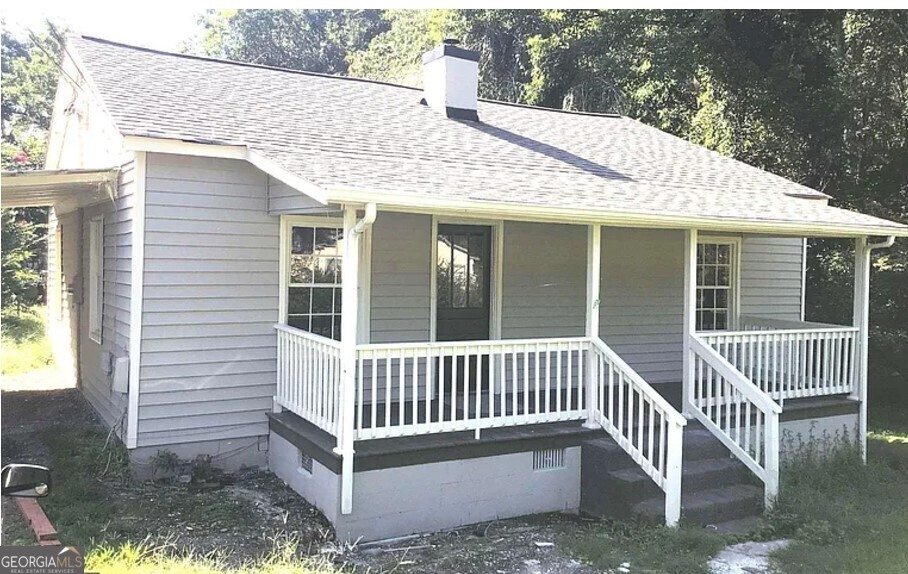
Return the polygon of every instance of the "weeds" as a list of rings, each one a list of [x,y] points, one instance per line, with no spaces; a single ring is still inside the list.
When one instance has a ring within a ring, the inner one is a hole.
[[[45,307],[36,307],[25,310],[20,314],[5,311],[2,316],[2,344],[0,344],[0,356],[2,360],[0,371],[3,375],[16,375],[50,367],[54,364],[52,349],[49,341],[45,333]]]
[[[314,574],[330,574],[338,571],[326,558],[318,559],[302,556],[299,550],[299,543],[291,538],[285,538],[275,542],[273,549],[254,562],[231,566],[223,554],[217,552],[203,553],[183,549],[171,539],[154,540],[150,538],[138,543],[128,542],[118,545],[105,545],[90,552],[86,558],[86,571],[111,572],[130,572],[142,574]]]
[[[593,565],[606,571],[613,571],[625,563],[630,563],[630,570],[664,574],[685,574],[701,572],[708,573],[707,561],[735,538],[698,527],[684,526],[674,528],[627,521],[604,521],[594,523],[585,529],[564,538],[561,543],[573,553],[582,557]]]
[[[831,449],[805,448],[790,457],[784,466],[781,491],[763,537],[792,538],[793,544],[775,555],[780,570],[791,574],[826,571],[873,573],[903,572],[908,559],[908,468],[893,464],[884,449],[896,447],[905,451],[900,456],[908,456],[908,445],[891,445],[872,440],[868,444],[868,465],[862,464],[859,448],[853,443],[841,440]]]

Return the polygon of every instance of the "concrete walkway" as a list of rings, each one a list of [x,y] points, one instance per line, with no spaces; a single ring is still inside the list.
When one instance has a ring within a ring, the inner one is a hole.
[[[777,540],[768,542],[748,542],[729,546],[718,554],[709,564],[711,574],[762,574],[771,572],[769,554],[784,548],[789,544],[789,540]]]

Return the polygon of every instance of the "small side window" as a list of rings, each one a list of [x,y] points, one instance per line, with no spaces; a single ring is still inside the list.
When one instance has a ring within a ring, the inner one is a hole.
[[[90,222],[89,245],[89,290],[88,297],[89,335],[92,340],[100,344],[102,340],[103,302],[104,221],[102,216],[97,216],[92,218]]]

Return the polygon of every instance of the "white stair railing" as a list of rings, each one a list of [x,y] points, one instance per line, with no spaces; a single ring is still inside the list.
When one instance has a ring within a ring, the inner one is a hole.
[[[689,391],[692,413],[709,430],[765,484],[765,508],[770,509],[778,492],[779,480],[779,417],[782,409],[770,396],[755,385],[749,379],[698,335],[692,335],[690,339],[690,351],[694,374]]]
[[[687,420],[665,400],[661,395],[600,339],[594,337],[591,341],[591,349],[594,353],[594,376],[593,383],[598,385],[593,417],[631,457],[640,467],[665,493],[665,518],[667,526],[677,525],[681,511],[681,485],[683,433]]]

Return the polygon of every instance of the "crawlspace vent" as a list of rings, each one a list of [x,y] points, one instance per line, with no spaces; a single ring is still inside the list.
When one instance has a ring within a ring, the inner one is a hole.
[[[542,449],[533,452],[533,470],[544,470],[565,468],[565,449]]]
[[[301,451],[299,451],[299,470],[306,473],[311,474],[312,472],[312,466],[313,462],[312,457]]]

